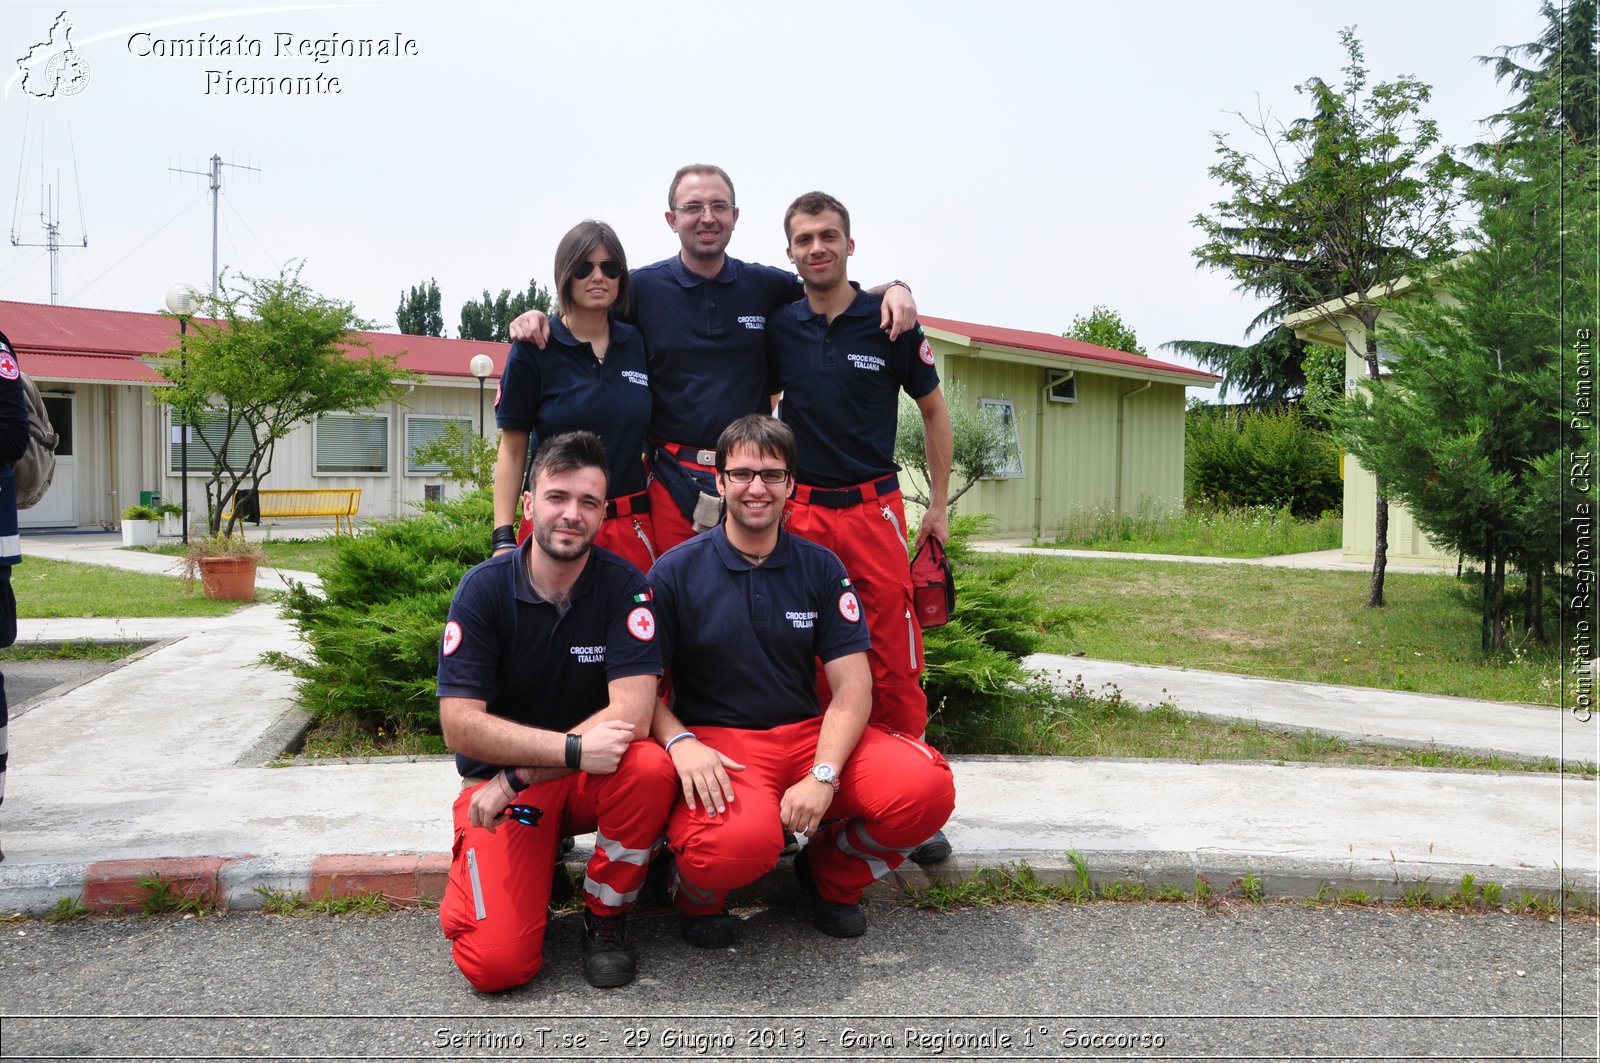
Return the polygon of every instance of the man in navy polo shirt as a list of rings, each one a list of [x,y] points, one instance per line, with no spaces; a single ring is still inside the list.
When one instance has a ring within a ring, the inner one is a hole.
[[[676,791],[676,772],[658,744],[647,740],[660,666],[655,620],[645,580],[632,564],[593,545],[607,498],[606,453],[598,435],[576,431],[542,441],[524,508],[534,532],[519,548],[478,565],[462,578],[442,638],[438,671],[441,726],[464,782],[455,804],[453,860],[439,918],[459,968],[477,990],[489,992],[524,984],[540,970],[552,875],[562,835],[596,831],[596,846],[584,879],[584,976],[595,987],[622,986],[633,979],[637,960],[624,922],[660,840]]]
[[[921,633],[914,613],[905,514],[893,453],[900,391],[913,398],[923,419],[931,499],[914,542],[918,548],[927,537],[948,538],[947,494],[952,451],[952,428],[929,343],[918,327],[892,340],[879,329],[880,299],[850,283],[846,266],[853,249],[847,209],[836,198],[815,191],[796,199],[785,215],[787,253],[806,285],[806,297],[782,308],[768,322],[767,335],[783,396],[780,417],[795,430],[800,461],[787,529],[836,551],[856,582],[872,637],[873,724],[904,735],[921,736],[927,728],[927,703],[920,681],[923,662]],[[939,833],[912,855],[920,864],[948,858],[950,845]]]
[[[649,498],[656,546],[662,552],[717,520],[712,455],[721,430],[740,415],[771,411],[772,380],[768,369],[764,331],[769,315],[802,295],[793,273],[728,257],[726,251],[739,216],[731,178],[719,166],[693,164],[680,168],[669,185],[667,223],[682,244],[678,255],[633,271],[629,320],[643,332],[648,349],[652,404],[651,437],[656,441]],[[879,327],[896,337],[915,323],[916,305],[903,281],[883,285]],[[512,322],[511,338],[544,344],[545,316],[532,310]]]
[[[676,858],[672,891],[686,941],[703,948],[733,944],[737,929],[725,906],[727,892],[755,880],[775,867],[789,832],[810,839],[795,861],[796,873],[812,898],[813,926],[831,936],[855,937],[867,928],[858,900],[865,887],[903,862],[908,851],[946,820],[954,804],[954,778],[942,757],[917,739],[867,726],[872,682],[866,655],[869,639],[854,586],[834,553],[782,530],[782,514],[795,467],[795,436],[782,422],[762,414],[735,420],[721,435],[714,458],[719,491],[727,504],[724,523],[666,553],[650,575],[672,702],[658,703],[651,729],[675,765],[683,796],[668,825],[668,843]],[[832,700],[820,706],[813,677],[819,659],[826,671]]]

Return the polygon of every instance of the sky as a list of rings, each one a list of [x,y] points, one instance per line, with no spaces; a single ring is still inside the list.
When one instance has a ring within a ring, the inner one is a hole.
[[[466,299],[550,280],[559,237],[585,217],[611,222],[636,266],[677,252],[663,216],[671,173],[686,162],[715,162],[733,175],[740,212],[732,255],[785,266],[782,211],[797,194],[820,188],[848,206],[857,247],[850,276],[867,284],[903,277],[926,315],[1057,334],[1099,303],[1115,308],[1153,356],[1185,362],[1158,345],[1179,338],[1240,342],[1258,307],[1224,276],[1195,268],[1193,219],[1222,195],[1208,174],[1219,130],[1242,148],[1252,141],[1236,112],[1290,122],[1310,109],[1296,87],[1312,76],[1341,80],[1340,28],[1355,26],[1374,82],[1411,74],[1434,87],[1427,111],[1452,145],[1483,139],[1481,119],[1505,107],[1509,94],[1475,58],[1541,33],[1536,0],[1353,0],[1321,7],[1268,0],[1156,0],[1124,5],[1057,0],[661,4],[641,0],[353,4],[107,3],[65,7],[86,79],[76,93],[39,99],[25,91],[16,61],[49,39],[62,6],[10,2],[1,18],[0,178],[12,185],[11,244],[0,244],[0,299],[50,303],[50,265],[41,213],[60,206],[60,303],[154,312],[174,282],[210,287],[212,216],[206,177],[174,173],[224,161],[218,256],[223,269],[259,277],[302,262],[302,280],[386,329],[406,288],[436,278],[450,336]],[[246,95],[235,79],[317,78],[323,90],[294,95]],[[399,56],[315,56],[318,49],[363,40],[399,42]],[[219,55],[222,41],[260,51]]]

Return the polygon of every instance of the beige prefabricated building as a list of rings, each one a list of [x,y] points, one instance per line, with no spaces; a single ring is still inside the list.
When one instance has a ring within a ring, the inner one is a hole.
[[[1048,538],[1073,516],[1101,512],[1176,512],[1183,507],[1186,388],[1213,388],[1220,378],[1202,371],[1052,335],[924,316],[921,322],[932,346],[941,378],[963,400],[1014,424],[1019,459],[1005,478],[980,481],[958,504],[958,512],[993,514],[992,534]]]

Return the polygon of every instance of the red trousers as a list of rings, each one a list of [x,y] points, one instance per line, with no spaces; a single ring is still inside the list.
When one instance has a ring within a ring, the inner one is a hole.
[[[927,702],[920,680],[923,664],[922,637],[914,614],[906,524],[901,493],[897,490],[847,508],[837,509],[791,500],[785,526],[790,532],[831,549],[841,560],[861,600],[871,639],[869,658],[873,681],[872,724],[906,735],[922,736],[927,726]]]
[[[542,813],[536,826],[507,820],[491,831],[468,825],[468,807],[477,786],[463,787],[454,804],[454,839],[451,870],[438,917],[459,969],[477,990],[490,993],[524,984],[540,970],[551,883],[561,837],[596,831],[596,842],[583,885],[585,904],[598,915],[616,914],[630,908],[644,882],[650,860],[658,848],[679,786],[675,770],[661,747],[653,741],[633,742],[612,775],[577,773],[529,787],[517,796],[516,804],[533,806]]]
[[[675,546],[694,537],[696,533],[691,520],[684,516],[665,486],[657,479],[652,479],[648,488],[651,505],[651,516],[658,556]]]
[[[696,460],[698,455],[710,453],[672,443],[661,443],[656,445],[651,464],[652,474],[648,489],[655,528],[658,555],[697,535],[692,519],[684,514],[686,506],[692,514],[699,494],[716,494],[713,468]]]
[[[693,916],[721,913],[728,892],[754,881],[775,868],[786,840],[779,813],[783,792],[810,774],[821,724],[820,717],[763,731],[701,726],[694,729],[698,739],[746,766],[743,771],[730,772],[736,797],[723,814],[708,815],[703,805],[691,811],[680,801],[668,825],[668,844],[675,855],[674,900],[679,911]],[[839,786],[822,827],[808,843],[809,860],[819,894],[826,900],[853,904],[868,885],[900,865],[908,853],[947,821],[955,801],[954,779],[942,755],[918,740],[868,727],[840,774]]]

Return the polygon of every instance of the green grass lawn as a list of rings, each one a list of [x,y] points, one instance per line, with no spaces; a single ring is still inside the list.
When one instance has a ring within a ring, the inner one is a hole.
[[[946,752],[990,753],[999,747],[1016,754],[1176,759],[1195,761],[1237,761],[1306,762],[1395,767],[1423,767],[1505,771],[1566,771],[1592,776],[1596,771],[1593,762],[1578,762],[1566,767],[1552,758],[1532,761],[1431,749],[1354,744],[1324,733],[1277,731],[1257,724],[1223,721],[1182,713],[1168,704],[1149,709],[1124,704],[1118,694],[1107,697],[1091,692],[1079,681],[1061,696],[1045,698],[1023,719],[1012,719],[995,728],[996,720],[982,721],[969,729],[971,747],[959,736],[941,748]]]
[[[1386,608],[1367,609],[1368,573],[1121,560],[978,555],[966,563],[1014,571],[1025,584],[1037,587],[1046,605],[1066,610],[1070,621],[1049,631],[1043,650],[1128,662],[1212,670],[1268,677],[1508,701],[1555,704],[1559,696],[1559,660],[1550,649],[1487,659],[1480,653],[1476,588],[1449,576],[1397,573],[1387,575]]]
[[[1076,515],[1064,523],[1053,540],[1040,545],[1064,548],[1202,556],[1253,558],[1334,549],[1341,544],[1341,523],[1339,515],[1331,512],[1316,520],[1297,520],[1286,511],[1259,506],[1221,510],[1199,506],[1171,516],[1147,514],[1118,514],[1099,511]]]
[[[323,567],[330,563],[335,554],[336,547],[334,538],[300,539],[265,539],[252,536],[250,540],[263,549],[267,556],[265,564],[272,567],[322,574]],[[144,551],[181,558],[183,551],[182,544],[165,544],[152,551]]]
[[[138,573],[96,565],[25,557],[24,562],[12,569],[12,582],[20,618],[202,616],[224,615],[237,609],[242,603],[205,599],[197,582],[189,583],[178,577]]]

